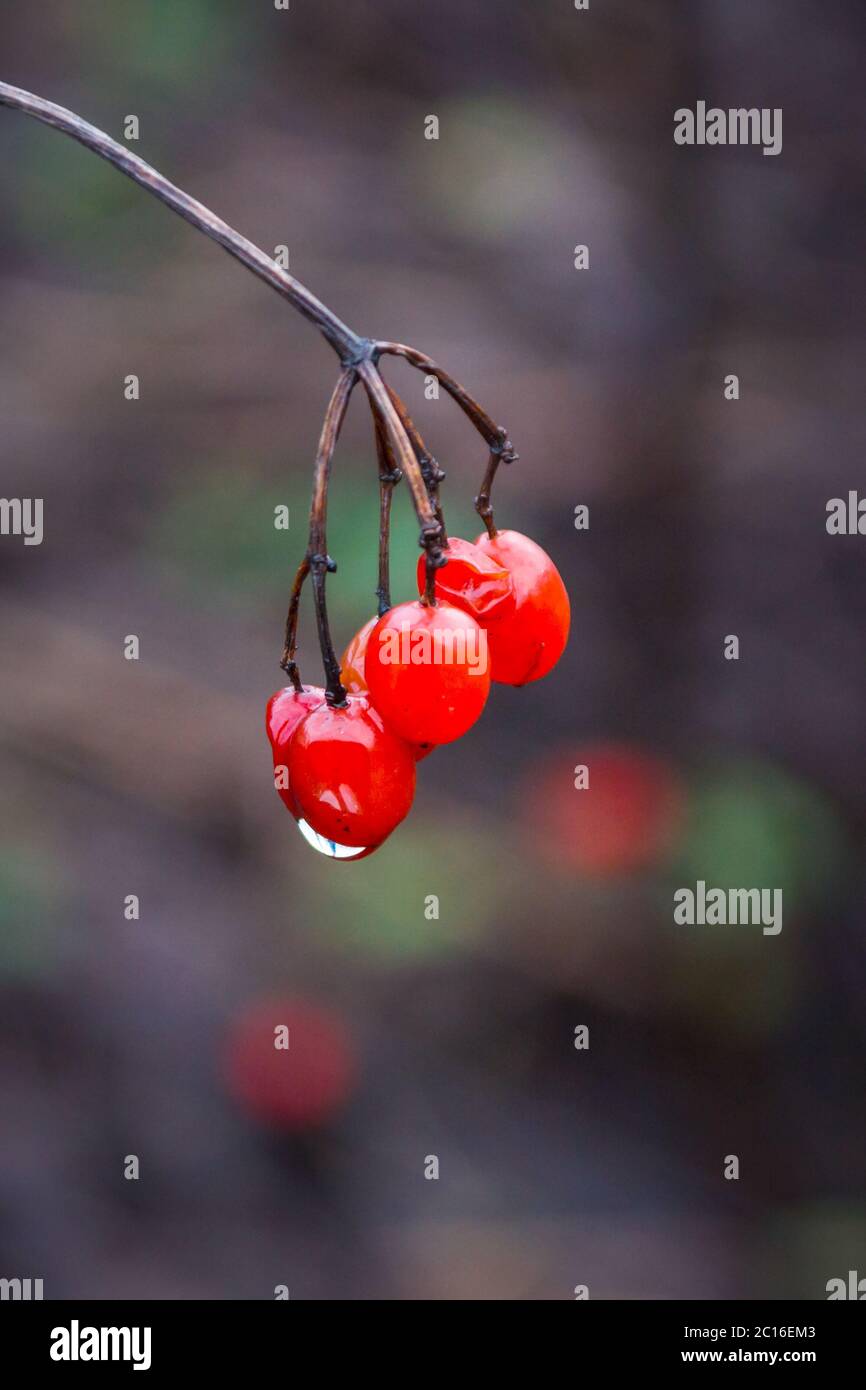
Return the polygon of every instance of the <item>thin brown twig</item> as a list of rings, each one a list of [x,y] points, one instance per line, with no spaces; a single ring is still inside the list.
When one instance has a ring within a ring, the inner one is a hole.
[[[405,344],[388,341],[378,341],[375,345],[376,354],[400,356],[416,369],[436,378],[467,416],[488,445],[489,453],[488,462],[479,493],[475,500],[475,508],[491,536],[497,535],[490,497],[494,479],[500,462],[511,463],[518,458],[505,428],[497,425],[461,384],[427,355]]]
[[[502,454],[491,450],[488,456],[488,461],[479,492],[474,501],[475,509],[484,524],[489,536],[494,539],[498,533],[495,523],[493,508],[491,502],[491,493],[493,484],[499,465],[502,460]]]
[[[441,540],[441,526],[435,514],[418,460],[389,393],[388,389],[374,364],[368,360],[358,365],[358,373],[365,387],[373,410],[381,419],[394,453],[396,461],[409,485],[420,526],[420,543],[424,547],[428,565],[435,569],[444,562]]]
[[[392,401],[415,451],[435,514],[442,528],[441,537],[443,546],[447,546],[447,535],[440,500],[439,489],[446,476],[435,457],[429,452],[419,431],[401,398],[390,385],[388,388]]]
[[[439,485],[446,475],[440,468],[436,460],[427,450],[422,437],[400,396],[393,388],[387,386],[390,397],[413,448],[440,528],[440,545],[443,551],[447,546],[447,534],[439,494]],[[435,561],[428,550],[426,555],[424,603],[430,605],[435,605],[435,571],[445,560]]]
[[[281,667],[289,677],[296,691],[302,691],[302,683],[295,658],[297,647],[297,634],[300,600],[304,583],[310,570],[309,560],[305,554],[297,570],[290,598],[286,622],[284,648],[280,663]]]
[[[326,699],[333,707],[346,704],[346,692],[340,678],[340,668],[331,639],[326,604],[326,576],[336,570],[336,565],[327,552],[327,497],[332,458],[351,394],[357,380],[355,368],[346,368],[341,373],[335,386],[325,415],[316,459],[310,515],[307,560],[312,575],[319,642],[326,679]]]
[[[390,573],[390,524],[393,489],[403,476],[396,462],[382,419],[374,413],[374,430],[379,473],[379,532],[377,606],[378,616],[382,617],[391,607]]]
[[[149,164],[103,132],[66,108],[0,81],[0,104],[20,111],[70,136],[118,169],[216,242],[290,302],[302,315],[317,326],[345,364],[351,365],[372,346],[352,331],[306,287],[279,266],[259,248],[202,204],[173,184]]]
[[[402,357],[411,365],[418,370],[435,377],[461,408],[491,448],[501,453],[514,454],[506,428],[497,425],[465,388],[431,358],[425,354],[405,344],[388,341],[377,341],[374,346],[379,355],[393,355]]]

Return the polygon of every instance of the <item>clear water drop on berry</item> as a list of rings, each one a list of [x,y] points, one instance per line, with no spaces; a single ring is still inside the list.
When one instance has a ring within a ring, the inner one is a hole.
[[[303,837],[313,848],[327,857],[338,859],[354,859],[366,854],[366,848],[355,846],[346,846],[322,836],[317,832],[303,819],[299,819],[297,823]]]

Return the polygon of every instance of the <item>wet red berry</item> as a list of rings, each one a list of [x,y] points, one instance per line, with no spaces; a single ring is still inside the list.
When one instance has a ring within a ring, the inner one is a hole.
[[[325,692],[321,688],[304,686],[300,693],[290,686],[273,693],[266,707],[266,728],[273,755],[275,787],[287,809],[297,818],[298,811],[288,785],[288,745],[297,726],[306,715],[325,701]]]
[[[268,702],[266,708],[266,729],[272,748],[285,745],[299,722],[307,713],[325,701],[325,692],[322,688],[305,686],[299,693],[290,685],[274,693]]]
[[[448,604],[427,605],[415,600],[398,605],[380,619],[370,635],[365,658],[365,671],[372,702],[392,731],[410,743],[444,744],[461,737],[480,716],[489,694],[490,674],[486,633],[471,615]]]
[[[411,807],[415,788],[415,763],[411,750],[385,724],[366,696],[350,696],[344,708],[322,704],[299,723],[288,749],[289,789],[300,816],[315,832],[339,846],[365,848],[378,846],[403,819]]]
[[[370,635],[378,622],[378,618],[372,617],[353,637],[346,648],[341,661],[341,680],[348,693],[368,693],[365,671],[365,662],[367,647]],[[416,762],[425,759],[434,749],[434,744],[430,742],[410,744]]]
[[[517,686],[539,679],[548,673],[557,662],[565,647],[570,626],[570,604],[561,576],[547,553],[528,537],[513,531],[500,531],[493,539],[485,533],[475,542],[487,555],[507,569],[512,578],[515,603],[513,612],[488,623],[492,680]]]
[[[378,620],[374,615],[363,625],[350,641],[343,654],[341,661],[341,680],[348,694],[366,693],[367,687],[365,672],[365,655],[369,637]]]
[[[452,536],[443,550],[448,562],[435,572],[435,597],[471,614],[482,625],[506,616],[514,610],[515,603],[511,576],[503,565],[488,555],[476,544]],[[419,595],[424,595],[426,583],[426,560],[423,554],[418,559],[417,580]]]

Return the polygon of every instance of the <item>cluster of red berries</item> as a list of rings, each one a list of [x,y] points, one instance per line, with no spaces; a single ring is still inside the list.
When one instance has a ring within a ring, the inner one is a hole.
[[[422,599],[398,604],[378,618],[371,618],[349,643],[341,662],[341,678],[347,693],[344,704],[329,704],[324,689],[287,687],[274,694],[267,705],[266,726],[273,753],[276,789],[308,840],[324,852],[341,859],[360,859],[376,850],[408,813],[414,797],[417,762],[438,746],[461,738],[482,714],[492,680],[517,687],[545,676],[559,659],[569,634],[570,608],[564,584],[550,557],[531,539],[511,530],[469,542],[451,537],[444,550],[445,563],[436,573],[434,603],[425,603],[425,557],[418,559],[418,586]]]

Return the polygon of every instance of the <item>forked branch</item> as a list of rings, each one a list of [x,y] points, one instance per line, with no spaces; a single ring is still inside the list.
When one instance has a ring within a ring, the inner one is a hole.
[[[380,467],[380,546],[379,607],[389,601],[387,559],[390,497],[397,475],[406,476],[420,525],[420,543],[425,550],[427,579],[424,601],[432,603],[435,569],[444,562],[445,526],[439,499],[439,484],[444,475],[427,450],[402,401],[384,382],[377,367],[382,355],[400,356],[418,370],[435,377],[462,409],[489,446],[489,462],[475,506],[492,536],[496,534],[489,492],[499,463],[517,458],[505,429],[499,426],[452,376],[426,355],[402,343],[364,338],[349,328],[337,315],[266,253],[128,149],[68,109],[4,82],[0,82],[0,105],[20,111],[70,136],[119,170],[221,246],[279,294],[320,330],[344,366],[328,407],[317,454],[308,550],[297,572],[291,595],[281,664],[297,689],[301,684],[295,660],[300,596],[307,574],[313,573],[318,628],[330,703],[340,704],[346,699],[329,631],[325,598],[325,576],[334,566],[326,551],[326,511],[328,483],[334,449],[353,386],[361,379],[373,411]]]

